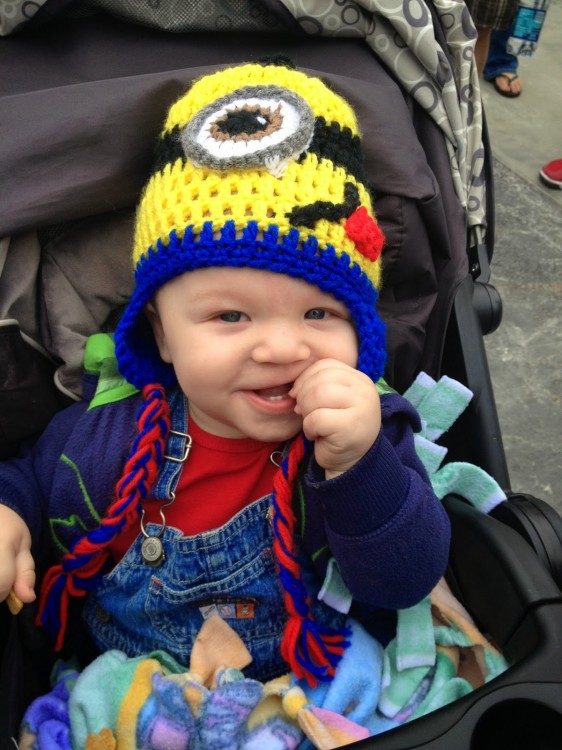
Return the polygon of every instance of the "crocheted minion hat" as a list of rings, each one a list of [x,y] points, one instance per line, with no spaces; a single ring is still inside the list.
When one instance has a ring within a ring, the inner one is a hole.
[[[161,286],[184,272],[212,266],[249,267],[281,273],[307,281],[343,302],[351,313],[359,340],[358,367],[375,381],[382,375],[385,359],[384,326],[375,312],[383,237],[373,215],[362,159],[360,137],[355,116],[349,104],[320,80],[284,65],[255,63],[229,68],[201,78],[170,110],[158,144],[156,164],[139,202],[134,243],[135,290],[114,336],[120,372],[144,394],[144,402],[137,416],[138,432],[116,489],[116,496],[97,527],[76,540],[59,565],[50,569],[43,583],[38,621],[58,633],[57,648],[62,646],[70,596],[82,596],[98,586],[110,562],[109,545],[123,529],[137,521],[162,463],[170,424],[165,389],[177,383],[172,366],[161,360],[144,307]],[[302,581],[295,540],[295,518],[292,506],[293,487],[305,449],[303,435],[295,439],[273,483],[273,546],[288,615],[281,651],[296,676],[315,684],[317,680],[330,679],[347,643],[345,631],[333,631],[313,621],[309,596]]]
[[[382,375],[385,361],[384,326],[374,310],[380,281],[380,253],[384,239],[373,216],[361,150],[361,140],[355,115],[349,104],[319,79],[282,65],[256,63],[225,69],[200,79],[170,109],[157,148],[157,160],[138,207],[134,244],[135,290],[115,335],[117,357],[121,373],[137,388],[156,382],[168,387],[176,382],[172,366],[161,360],[143,308],[157,290],[171,279],[187,271],[210,266],[249,267],[274,271],[303,279],[343,302],[351,312],[360,342],[358,367],[375,381]]]

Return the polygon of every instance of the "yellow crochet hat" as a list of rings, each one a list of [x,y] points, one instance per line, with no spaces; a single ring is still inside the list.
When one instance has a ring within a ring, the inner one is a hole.
[[[138,207],[134,243],[135,291],[116,333],[116,350],[121,372],[138,388],[154,381],[169,386],[176,382],[171,365],[161,362],[142,308],[162,284],[187,271],[210,266],[251,267],[279,272],[308,281],[345,303],[352,315],[360,339],[359,368],[376,380],[382,375],[385,358],[384,326],[374,310],[380,281],[380,254],[384,238],[374,218],[363,162],[360,135],[355,115],[348,102],[319,79],[294,69],[283,61],[251,63],[221,70],[200,79],[170,108],[158,143],[156,161]]]

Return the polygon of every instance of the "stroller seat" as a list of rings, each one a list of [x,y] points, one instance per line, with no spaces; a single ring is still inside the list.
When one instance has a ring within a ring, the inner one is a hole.
[[[493,252],[493,188],[485,126],[483,133],[484,166],[477,175],[487,183],[484,225],[475,233],[451,172],[449,151],[442,129],[360,37],[306,35],[286,10],[265,34],[241,29],[236,34],[203,30],[175,34],[128,23],[103,13],[87,18],[62,17],[0,40],[0,67],[5,73],[0,82],[0,238],[0,349],[2,356],[0,399],[0,455],[6,458],[37,437],[57,410],[81,398],[81,359],[86,338],[99,330],[111,330],[131,290],[128,267],[133,207],[151,164],[152,146],[166,108],[192,79],[218,66],[279,51],[331,82],[353,103],[361,120],[376,213],[388,240],[380,311],[388,326],[390,349],[386,378],[401,393],[422,370],[437,379],[444,373],[464,383],[475,395],[470,407],[444,439],[450,460],[471,461],[489,472],[508,494],[508,500],[486,515],[455,495],[444,498],[453,533],[447,582],[485,635],[500,648],[510,665],[503,674],[455,702],[395,729],[357,743],[357,747],[436,750],[543,749],[559,747],[562,734],[562,520],[540,500],[512,493],[482,340],[482,325],[476,304]],[[3,699],[0,706],[0,747],[11,747],[23,711],[31,698],[47,688],[52,659],[49,641],[33,625],[32,608],[13,619],[4,606],[0,611]],[[440,42],[448,48],[435,6],[426,6]]]

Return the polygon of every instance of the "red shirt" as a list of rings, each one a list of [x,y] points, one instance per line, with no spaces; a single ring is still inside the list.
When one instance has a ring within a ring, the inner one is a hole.
[[[195,535],[221,526],[249,504],[272,491],[274,476],[277,470],[270,457],[273,451],[281,450],[282,446],[278,443],[263,442],[248,438],[234,439],[214,436],[200,429],[191,418],[189,425],[189,432],[193,441],[190,453],[183,467],[175,493],[176,500],[164,510],[167,526],[180,529],[185,536]],[[110,548],[116,561],[121,558],[134,541],[140,530],[140,524],[134,524],[115,539]],[[161,525],[160,508],[163,502],[149,499],[142,504],[145,510],[144,524],[153,523]]]

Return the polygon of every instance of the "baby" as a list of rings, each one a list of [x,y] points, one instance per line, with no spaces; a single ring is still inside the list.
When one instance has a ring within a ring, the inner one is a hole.
[[[253,658],[246,674],[264,681],[289,671],[311,683],[332,678],[348,641],[347,617],[352,616],[383,641],[391,636],[392,611],[413,605],[429,593],[443,573],[448,559],[449,523],[414,449],[413,434],[421,426],[415,410],[382,382],[385,359],[384,327],[376,311],[383,238],[372,211],[355,114],[349,104],[320,80],[292,68],[285,59],[231,67],[201,78],[170,109],[158,144],[156,161],[137,210],[134,251],[135,289],[115,334],[115,353],[123,381],[100,376],[95,396],[59,413],[29,453],[0,466],[0,601],[12,590],[25,603],[35,599],[34,555],[48,539],[59,560],[43,577],[38,618],[63,646],[71,597],[84,597],[83,617],[97,650],[119,649],[132,656],[163,648],[187,666],[194,640],[205,618],[220,615],[239,634]]]

